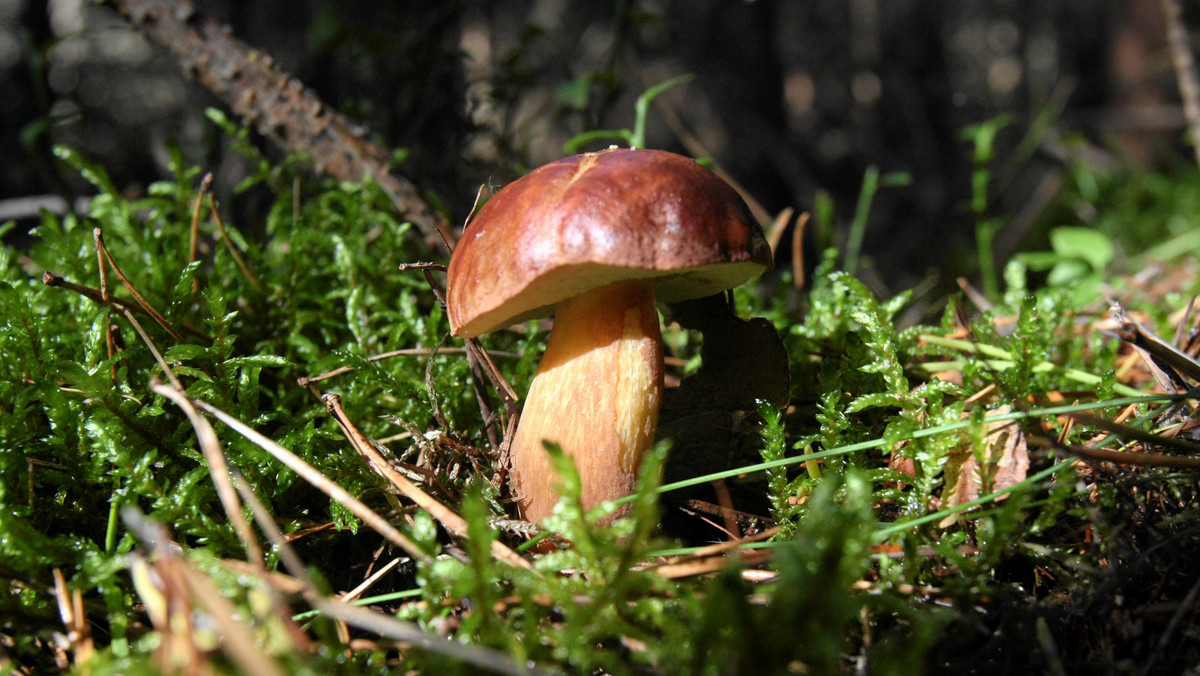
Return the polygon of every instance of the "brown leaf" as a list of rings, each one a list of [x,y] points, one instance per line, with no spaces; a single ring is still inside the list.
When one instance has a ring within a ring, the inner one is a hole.
[[[975,449],[968,448],[951,454],[944,471],[945,483],[941,500],[943,507],[953,507],[973,501],[983,494],[1005,489],[1025,479],[1029,468],[1029,460],[1025,435],[1014,421],[987,422],[986,447],[978,454]],[[953,525],[963,512],[958,512],[943,519],[939,524],[943,529]],[[1011,408],[1006,405],[996,410],[993,414],[1000,415],[1010,412]],[[1000,496],[996,500],[1001,500],[1008,496]]]

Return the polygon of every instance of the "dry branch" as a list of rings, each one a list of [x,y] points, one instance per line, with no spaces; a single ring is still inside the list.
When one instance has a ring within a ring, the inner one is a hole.
[[[468,524],[463,518],[443,504],[417,487],[392,467],[348,418],[341,406],[340,396],[333,394],[327,394],[322,397],[329,412],[359,453],[364,457],[373,469],[391,482],[398,490],[440,522],[449,530],[462,537],[468,537]],[[518,554],[499,541],[491,541],[491,551],[496,558],[510,565],[532,571],[532,566]]]
[[[336,483],[327,478],[317,469],[285,448],[226,412],[202,400],[188,398],[191,405],[208,413],[270,454],[299,475],[313,486],[344,506],[367,525],[390,542],[403,550],[416,560],[428,565],[432,563],[431,559],[405,535]]]
[[[324,105],[317,95],[281,69],[268,54],[258,51],[234,37],[229,27],[210,19],[199,18],[189,0],[110,0],[111,4],[150,40],[169,51],[189,74],[227,103],[245,124],[251,125],[289,152],[304,152],[312,158],[316,170],[343,181],[360,181],[368,175],[381,186],[404,217],[419,227],[433,247],[444,239],[452,244],[455,239],[442,218],[422,199],[413,183],[388,171],[386,151],[355,132],[344,117]]]
[[[1187,123],[1193,137],[1192,142],[1196,162],[1200,166],[1200,80],[1197,75],[1194,59],[1191,52],[1187,30],[1182,18],[1183,11],[1179,0],[1160,0],[1166,21],[1167,38],[1180,92]]]

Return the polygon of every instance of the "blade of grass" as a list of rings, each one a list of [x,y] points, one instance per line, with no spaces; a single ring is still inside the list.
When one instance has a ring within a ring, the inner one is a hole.
[[[645,148],[645,122],[648,112],[649,104],[659,95],[669,89],[692,80],[695,76],[691,74],[686,74],[669,79],[649,88],[639,96],[635,103],[635,121],[634,128],[630,137],[630,147],[635,148]]]
[[[737,477],[776,468],[882,447],[887,443],[882,437],[812,453],[807,453],[778,460],[748,465],[662,485],[657,491],[663,493],[708,483],[715,480]],[[1151,395],[1077,404],[1048,407],[988,416],[986,422],[1028,419],[1061,415],[1112,407],[1120,407],[1133,404],[1170,403],[1185,400],[1186,395]],[[916,439],[943,434],[972,426],[973,421],[965,420],[922,429],[905,438]],[[605,503],[593,509],[594,513],[628,502],[633,499],[627,497]]]
[[[865,171],[854,217],[848,229],[844,267],[845,271],[853,274],[856,270],[870,210],[870,205],[879,186],[879,169],[874,166],[869,166]]]
[[[987,362],[989,368],[1000,371],[1010,368],[1015,364],[1015,357],[1008,351],[992,346],[961,339],[953,339],[931,334],[921,334],[918,338],[929,344],[953,349],[972,354],[981,354],[994,359]],[[1070,380],[1087,385],[1098,385],[1103,381],[1099,376],[1076,369],[1061,366],[1043,361],[1033,367],[1035,373],[1052,372]],[[1146,393],[1123,384],[1118,383],[1113,386],[1113,392],[1130,397],[1140,397]],[[950,365],[962,362],[930,362],[916,365],[925,371],[952,370]]]

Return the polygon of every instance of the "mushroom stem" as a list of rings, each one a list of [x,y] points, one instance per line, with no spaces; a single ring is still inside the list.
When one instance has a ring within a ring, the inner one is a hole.
[[[652,279],[617,282],[558,303],[554,325],[536,376],[532,382],[510,450],[512,462],[512,487],[523,518],[535,522],[551,514],[558,497],[552,486],[557,480],[542,440],[556,442],[575,462],[582,484],[582,502],[585,509],[632,493],[641,455],[652,444],[663,390],[663,350]]]

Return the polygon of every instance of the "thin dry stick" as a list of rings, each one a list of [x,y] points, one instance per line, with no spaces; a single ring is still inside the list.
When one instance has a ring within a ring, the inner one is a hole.
[[[540,670],[515,664],[508,656],[488,648],[441,639],[425,632],[415,625],[372,611],[326,597],[320,593],[302,561],[282,535],[272,516],[240,478],[236,478],[235,485],[250,508],[260,528],[279,553],[284,565],[301,584],[303,597],[319,612],[338,621],[373,632],[390,639],[408,643],[435,653],[451,656],[464,662],[486,668],[497,673],[514,674],[539,674]]]
[[[101,232],[100,228],[94,228],[93,233],[95,247],[98,260],[98,268],[100,280],[100,296],[103,303],[108,304],[110,300],[110,296],[108,290],[108,269],[105,260],[105,255]]]
[[[242,511],[239,499],[230,479],[230,474],[225,455],[220,446],[216,432],[207,419],[199,414],[188,399],[185,392],[153,380],[150,385],[151,389],[176,403],[184,412],[195,430],[200,448],[204,454],[220,501],[243,544],[249,561],[265,576],[266,570],[262,551]]]
[[[805,275],[803,251],[803,243],[807,225],[810,219],[810,213],[804,212],[797,218],[793,232],[792,249],[793,283],[795,288],[803,288],[806,280]]]
[[[90,634],[90,626],[85,609],[81,591],[77,588],[72,591],[72,613],[75,623],[74,629],[76,637],[76,646],[75,661],[77,665],[82,665],[89,661],[94,651],[94,644]]]
[[[400,263],[397,270],[404,271],[412,270],[431,271],[437,271],[444,272],[448,269],[445,264],[430,262],[415,262],[411,263]]]
[[[966,278],[959,277],[955,280],[960,288],[967,297],[976,307],[985,312],[993,308],[993,303],[986,298],[980,291],[974,288]],[[966,323],[960,322],[961,325],[967,326]]]
[[[656,573],[668,579],[677,579],[717,572],[728,567],[729,559],[723,556],[715,556],[710,558],[676,564],[665,564],[655,569]],[[769,550],[748,550],[740,554],[739,561],[742,565],[760,565],[769,561],[773,555]]]
[[[1200,453],[1200,444],[1192,443],[1187,441],[1145,431],[1137,428],[1115,423],[1101,417],[1085,413],[1074,413],[1069,415],[1080,423],[1096,427],[1120,438],[1127,440],[1131,439],[1146,444],[1156,444],[1183,453],[1190,454],[1194,457]]]
[[[109,314],[109,321],[106,323],[105,336],[106,347],[109,359],[112,360],[119,351],[124,351],[118,348],[116,334],[118,328],[111,320],[112,311],[110,307]],[[110,379],[115,384],[117,380],[118,374],[117,364],[114,360],[110,368]]]
[[[490,395],[483,381],[489,381],[500,396],[506,414],[511,422],[519,416],[516,404],[517,396],[515,392],[500,372],[488,354],[474,338],[467,338],[465,343],[468,365],[473,376],[472,384],[483,419],[485,423],[488,440],[492,447],[499,447],[511,438],[507,434],[501,435],[498,428],[502,422],[493,412]]]
[[[370,631],[393,640],[411,644],[427,650],[451,656],[462,661],[502,674],[541,674],[548,673],[534,667],[517,663],[505,654],[484,647],[436,637],[423,631],[418,627],[387,615],[336,601],[325,600],[317,606],[321,612],[363,630]]]
[[[776,253],[787,226],[791,221],[794,211],[793,207],[786,207],[776,216],[766,234],[769,247],[773,257]]]
[[[135,329],[152,354],[158,364],[172,384],[178,391],[183,391],[182,385],[171,369],[146,332],[128,308],[121,308],[122,313]]]
[[[1118,451],[1074,445],[1057,446],[1087,461],[1104,462],[1121,465],[1129,465],[1153,467],[1169,467],[1177,469],[1200,470],[1200,458],[1185,457],[1160,454],[1126,451]]]
[[[213,175],[210,171],[203,177],[194,202],[190,228],[188,264],[195,262],[197,258],[200,216],[204,197],[213,180]],[[199,279],[193,278],[193,293],[199,292]]]
[[[186,342],[181,334],[158,311],[145,300],[124,274],[104,243],[100,229],[95,227],[94,232],[97,248],[102,252],[104,257],[127,289],[139,305],[179,342]],[[102,289],[102,298],[106,292]]]
[[[192,639],[191,612],[175,606],[175,601],[198,602],[214,622],[222,640],[222,649],[244,673],[262,674],[266,676],[283,676],[284,672],[255,645],[252,632],[235,619],[236,609],[219,591],[209,578],[191,568],[190,564],[177,555],[170,543],[170,537],[165,527],[148,519],[134,508],[128,507],[122,511],[122,518],[128,527],[155,556],[154,567],[159,576],[167,613],[159,630],[165,633],[174,630],[173,617],[178,615],[189,624],[178,638],[194,653],[188,656],[199,663],[199,654]]]
[[[399,356],[427,356],[434,353],[443,354],[463,354],[467,353],[467,348],[442,348],[435,350],[431,348],[404,348],[374,355],[367,359],[372,362]],[[342,366],[314,377],[306,377],[298,379],[298,383],[301,387],[346,373],[354,371],[356,367]],[[497,352],[498,355],[513,358],[517,358],[516,354],[508,352]]]
[[[1074,426],[1075,418],[1068,415],[1056,440],[1056,443],[1061,445],[1065,444]],[[1079,400],[1075,400],[1076,405]]]
[[[756,534],[733,540],[718,543],[700,548],[688,555],[674,559],[670,563],[681,563],[685,561],[705,558],[735,550],[744,545],[766,540],[777,534],[782,529],[776,526]]]
[[[116,297],[111,297],[107,303],[97,289],[71,282],[52,272],[46,270],[42,277],[43,283],[48,286],[64,288],[83,296],[101,305],[112,305],[127,309],[139,314],[152,317],[146,310],[137,305]],[[181,325],[182,329],[196,337],[211,342],[211,337],[196,328],[186,325]]]
[[[468,353],[472,350],[476,351],[481,362],[485,366],[487,374],[493,385],[500,394],[506,405],[514,405],[520,399],[516,392],[503,376],[492,358],[490,353],[481,346],[476,339],[469,339],[470,348],[468,348]]]
[[[689,556],[676,558],[665,564],[654,566],[653,570],[658,574],[669,579],[676,579],[714,572],[723,568],[728,564],[728,559],[723,555],[744,545],[768,539],[780,531],[779,526],[758,534],[701,548]],[[744,565],[756,565],[769,561],[772,555],[769,550],[749,550],[740,552]]]
[[[1193,150],[1196,162],[1200,167],[1200,85],[1189,43],[1188,33],[1182,19],[1182,10],[1179,0],[1161,0],[1161,5],[1165,16],[1167,39],[1179,87],[1185,115],[1191,133]]]
[[[208,194],[210,209],[217,224],[220,232],[221,237],[234,259],[235,263],[259,293],[265,293],[264,289],[256,276],[249,267],[237,250],[228,234],[227,230],[216,204],[212,193]]]
[[[426,564],[431,564],[432,560],[401,532],[336,483],[330,480],[314,467],[285,448],[224,411],[202,400],[189,398],[193,405],[210,414],[269,453],[298,474],[312,485],[348,508],[367,525],[394,544],[400,547],[414,558]]]
[[[73,662],[78,667],[90,660],[94,652],[94,645],[90,632],[90,626],[85,612],[81,593],[79,589],[68,589],[64,576],[59,568],[53,568],[54,592],[63,624],[67,631],[67,639],[74,652]]]
[[[1143,357],[1145,361],[1164,373],[1154,376],[1157,382],[1161,376],[1167,378],[1169,382],[1158,382],[1169,394],[1188,390],[1187,384],[1180,379],[1172,371],[1200,382],[1200,363],[1128,316],[1122,305],[1115,302],[1110,307],[1110,316],[1118,325],[1118,336],[1135,347]],[[1162,366],[1155,364],[1162,361]]]
[[[45,285],[53,287],[61,287],[75,292],[88,298],[101,305],[114,305],[128,308],[145,315],[150,316],[142,308],[120,298],[112,297],[105,299],[102,292],[94,288],[71,282],[53,272],[47,271],[43,273],[42,280]]]
[[[397,489],[454,533],[462,537],[468,537],[468,524],[464,519],[437,500],[420,489],[392,467],[347,417],[341,405],[340,397],[335,394],[326,394],[322,397],[330,413],[359,453],[366,458],[376,472],[388,479]],[[531,564],[501,542],[493,540],[491,544],[492,553],[498,559],[514,566],[529,570],[533,570]]]
[[[100,229],[96,228],[93,233],[96,251],[100,281],[100,295],[102,303],[109,306],[109,315],[111,320],[111,297],[108,290],[108,270],[101,247]],[[110,320],[106,325],[105,338],[108,357],[111,361],[116,353],[116,346],[113,333],[114,327]],[[118,372],[117,365],[114,361],[110,368],[110,377],[113,383],[116,383]]]
[[[710,484],[717,495],[720,515],[723,517],[724,527],[712,524],[726,533],[734,540],[741,539],[741,534],[736,513],[733,508],[732,501],[727,484],[723,479],[716,479]]]
[[[231,601],[225,598],[212,580],[193,568],[185,562],[180,561],[180,570],[183,580],[192,596],[215,622],[222,636],[222,649],[240,669],[244,673],[268,676],[287,676],[275,660],[270,659],[253,640],[254,632],[234,618],[240,614]]]
[[[385,575],[397,567],[402,561],[398,558],[394,558],[370,576],[354,589],[348,592],[341,597],[342,602],[351,602],[359,597]]]

